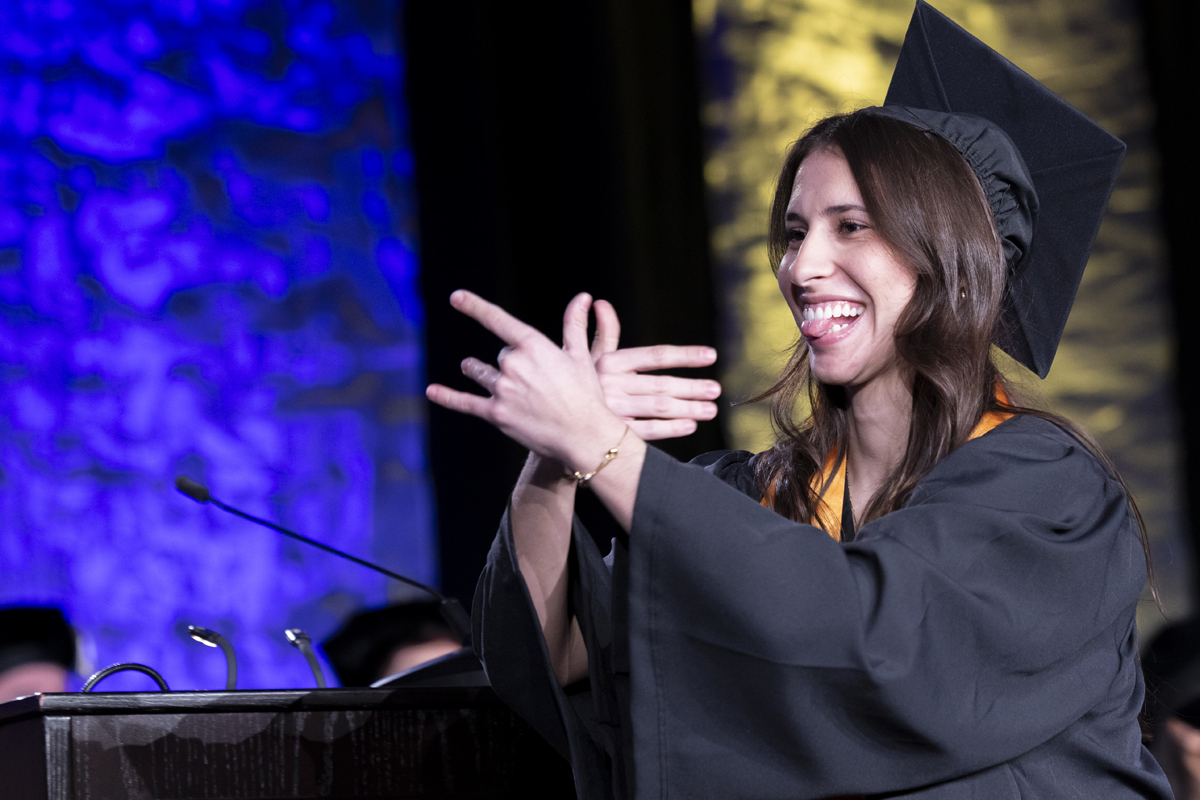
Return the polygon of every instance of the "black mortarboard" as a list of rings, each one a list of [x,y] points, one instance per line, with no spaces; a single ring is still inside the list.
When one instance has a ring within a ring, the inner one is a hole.
[[[69,670],[75,669],[76,647],[74,632],[59,609],[46,607],[17,606],[0,609],[0,672],[31,662],[47,662],[56,663]]]
[[[981,180],[1001,233],[1010,270],[1002,330],[996,344],[1044,379],[1049,370],[1124,155],[1125,144],[922,0],[918,0],[883,107],[866,111],[902,119],[942,135],[958,148]]]
[[[322,643],[322,649],[337,674],[342,687],[368,686],[381,677],[380,672],[387,664],[392,653],[401,646],[422,643],[440,638],[457,639],[443,619],[439,602],[409,602],[360,612],[349,618],[336,633]]]

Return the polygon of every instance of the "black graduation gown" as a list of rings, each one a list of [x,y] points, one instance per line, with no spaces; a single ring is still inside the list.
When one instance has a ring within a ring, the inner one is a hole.
[[[576,519],[570,563],[571,601],[588,645],[590,679],[563,691],[554,679],[534,610],[517,567],[506,514],[475,597],[475,645],[496,691],[571,761],[581,798],[814,798],[858,794],[935,799],[1171,797],[1166,778],[1141,743],[1137,717],[1144,693],[1136,646],[1135,607],[1147,575],[1139,538],[1122,489],[1076,439],[1045,420],[1018,416],[949,455],[920,482],[904,508],[860,528],[854,542],[839,543],[817,528],[788,521],[758,504],[749,453],[714,454],[686,466],[650,447],[643,469],[631,533],[605,560]]]

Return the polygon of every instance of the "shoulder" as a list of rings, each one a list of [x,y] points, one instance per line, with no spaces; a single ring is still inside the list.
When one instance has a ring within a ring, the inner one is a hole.
[[[758,455],[742,450],[731,451],[721,450],[703,454],[688,462],[694,466],[698,466],[727,484],[755,500],[761,500],[761,495],[755,476]]]
[[[1005,459],[1020,464],[1036,464],[1053,463],[1066,470],[1074,470],[1107,478],[1110,474],[1089,448],[1072,433],[1049,420],[1023,414],[1014,416],[986,434],[968,442],[948,457],[943,463],[957,457],[961,461],[978,461],[988,459]]]
[[[1021,617],[1021,637],[1037,630],[1041,641],[1072,641],[1083,647],[1080,631],[1094,631],[1093,621],[1110,621],[1131,612],[1147,576],[1138,528],[1122,485],[1077,438],[1052,423],[1035,417],[1017,416],[959,448],[936,465],[914,489],[905,506],[864,525],[851,547],[862,549],[884,564],[889,557],[908,564],[913,556],[952,585],[971,587],[971,596]]]
[[[1049,421],[1028,415],[1017,415],[980,437],[968,442],[938,463],[913,491],[907,505],[954,500],[978,502],[992,507],[1032,512],[1042,511],[1054,517],[1074,516],[1087,506],[1102,500],[1125,500],[1124,490],[1113,476],[1086,446],[1069,432]]]
[[[967,443],[969,445],[994,445],[999,446],[1010,445],[1019,440],[1025,440],[1026,444],[1038,442],[1045,446],[1084,446],[1072,433],[1053,422],[1039,417],[1026,414],[1016,414],[987,433]]]

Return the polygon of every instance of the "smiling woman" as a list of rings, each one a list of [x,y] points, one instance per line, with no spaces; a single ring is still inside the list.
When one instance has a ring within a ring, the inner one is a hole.
[[[598,302],[596,340],[587,345],[588,295],[576,296],[563,315],[563,347],[470,292],[455,292],[451,303],[508,343],[497,367],[467,358],[462,370],[489,392],[487,398],[429,386],[432,401],[486,419],[531,451],[476,592],[475,643],[494,688],[570,759],[582,797],[989,797],[1169,798],[1165,777],[1142,745],[1137,717],[1143,694],[1136,642],[1135,607],[1148,573],[1138,513],[1112,466],[1069,421],[1016,403],[990,356],[993,341],[1041,376],[1048,370],[1124,146],[927,5],[919,1],[886,106],[822,120],[792,148],[779,179],[770,225],[781,290],[802,336],[791,361],[770,391],[780,436],[766,452],[714,453],[683,466],[647,444],[664,417],[683,424],[706,409],[658,402],[653,378],[634,365],[620,394],[606,377],[620,359],[611,309]],[[593,490],[624,530],[606,559],[571,512],[578,486]],[[810,395],[812,416],[796,422],[790,416],[801,391]],[[684,382],[666,390],[684,403],[706,396]],[[691,366],[689,353],[673,350],[674,366]]]
[[[985,411],[1001,412],[995,390],[1010,399],[1013,394],[990,358],[990,343],[996,339],[1005,270],[1004,250],[983,187],[962,154],[943,137],[897,119],[866,111],[823,120],[790,149],[777,184],[770,222],[770,242],[781,288],[803,337],[781,378],[759,398],[772,397],[774,422],[789,444],[760,460],[760,483],[771,490],[780,512],[807,519],[818,501],[811,484],[832,451],[852,465],[847,475],[854,524],[859,525],[894,509],[937,461],[967,440]],[[813,417],[802,431],[792,419],[795,399],[808,392]]]

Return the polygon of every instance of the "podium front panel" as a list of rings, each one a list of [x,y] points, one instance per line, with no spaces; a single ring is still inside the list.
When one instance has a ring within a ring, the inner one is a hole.
[[[382,689],[378,690],[318,690],[307,692],[129,693],[36,696],[0,706],[0,767],[5,797],[14,800],[234,800],[426,798],[502,798],[523,796],[573,797],[565,761],[487,689]]]

